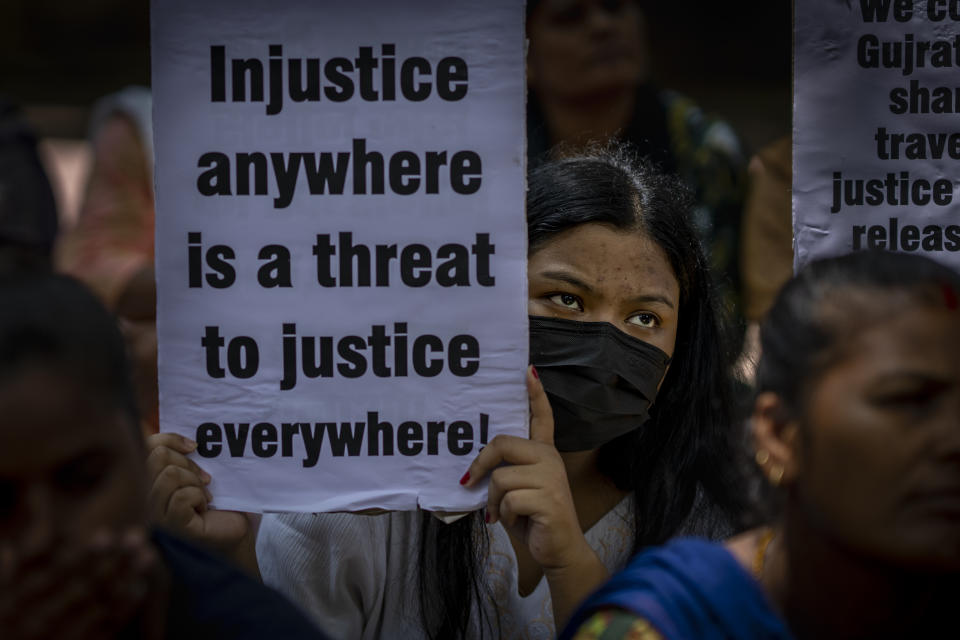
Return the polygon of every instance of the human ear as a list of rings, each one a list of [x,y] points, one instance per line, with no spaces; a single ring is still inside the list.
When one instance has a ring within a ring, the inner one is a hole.
[[[756,453],[756,461],[772,485],[790,484],[795,480],[800,458],[798,421],[789,414],[780,396],[772,392],[763,392],[756,398],[751,423],[751,430]]]

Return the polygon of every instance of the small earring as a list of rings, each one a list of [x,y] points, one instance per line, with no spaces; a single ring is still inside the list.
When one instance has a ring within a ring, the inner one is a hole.
[[[769,476],[770,483],[774,486],[779,486],[782,480],[784,473],[784,467],[778,464],[771,465]]]
[[[761,467],[765,465],[769,460],[770,456],[769,452],[765,449],[760,449],[756,451],[755,458],[756,463]]]

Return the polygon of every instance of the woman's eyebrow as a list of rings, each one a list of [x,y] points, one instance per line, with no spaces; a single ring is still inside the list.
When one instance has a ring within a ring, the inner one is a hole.
[[[948,371],[930,370],[921,370],[904,369],[877,373],[870,382],[875,387],[902,384],[931,384],[941,386],[949,386],[955,380]]]
[[[590,285],[577,277],[565,271],[545,271],[538,274],[542,277],[567,283],[579,288],[584,291],[591,294],[595,293],[595,289]],[[675,303],[668,297],[664,294],[656,293],[649,293],[647,294],[641,294],[630,298],[627,302],[630,304],[639,304],[660,303],[673,310],[677,309]]]
[[[539,274],[543,277],[568,283],[583,290],[588,293],[594,293],[594,289],[590,285],[576,277],[564,271],[546,271]]]
[[[670,308],[675,310],[676,307],[674,302],[669,298],[662,294],[643,294],[629,298],[629,304],[645,304],[654,302],[658,302]]]

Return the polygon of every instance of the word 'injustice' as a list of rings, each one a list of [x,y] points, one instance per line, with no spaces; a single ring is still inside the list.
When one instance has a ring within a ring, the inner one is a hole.
[[[212,102],[226,102],[228,94],[233,102],[263,102],[267,84],[270,98],[264,108],[268,116],[282,112],[285,92],[293,102],[319,102],[322,98],[334,102],[345,102],[357,95],[364,101],[395,101],[399,96],[407,101],[418,102],[426,100],[434,94],[443,101],[459,101],[468,94],[468,65],[462,58],[455,56],[445,57],[434,63],[423,57],[415,56],[399,60],[395,58],[396,44],[387,43],[380,45],[380,56],[374,55],[372,46],[360,46],[356,57],[331,57],[321,66],[321,58],[284,57],[282,44],[268,45],[269,57],[266,64],[259,58],[231,58],[228,67],[225,45],[210,46],[210,82]]]

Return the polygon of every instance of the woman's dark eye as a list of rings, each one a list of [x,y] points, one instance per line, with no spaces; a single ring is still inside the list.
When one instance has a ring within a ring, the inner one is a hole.
[[[57,485],[65,491],[76,494],[82,494],[95,488],[108,476],[111,470],[111,461],[107,456],[96,454],[84,456],[72,461],[58,469],[56,473]]]
[[[883,408],[892,410],[923,411],[935,404],[940,397],[944,387],[938,384],[931,384],[920,387],[887,392],[880,395],[874,400],[877,405]]]
[[[894,406],[917,405],[926,403],[931,397],[928,393],[902,393],[898,394],[885,396],[879,399],[879,404],[886,406]]]
[[[565,293],[561,293],[557,294],[553,294],[547,298],[553,303],[572,310],[582,311],[583,307],[582,303],[578,297],[574,295]]]
[[[628,322],[645,328],[653,328],[660,325],[660,320],[656,315],[651,313],[641,312],[629,317]]]
[[[615,14],[623,10],[626,4],[625,0],[604,0],[600,3],[602,8],[609,13]]]
[[[555,7],[549,16],[552,23],[559,26],[573,26],[583,22],[586,15],[586,10],[582,3],[578,2],[569,2],[564,5]]]

